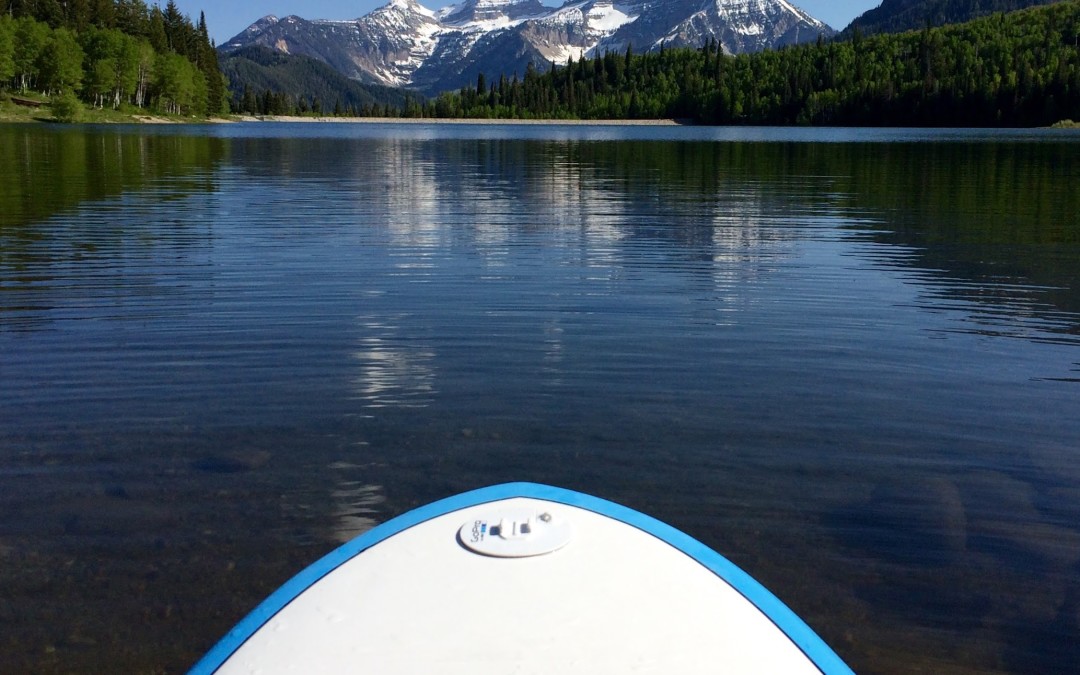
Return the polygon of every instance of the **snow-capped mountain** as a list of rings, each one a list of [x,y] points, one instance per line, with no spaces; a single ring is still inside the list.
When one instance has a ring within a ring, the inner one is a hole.
[[[347,21],[309,20],[295,16],[262,18],[220,48],[224,53],[255,43],[281,52],[306,55],[323,61],[353,79],[376,84],[413,87],[435,92],[473,84],[481,71],[489,77],[524,72],[529,63],[540,69],[612,50],[643,51],[667,46],[700,46],[715,38],[728,53],[749,52],[833,35],[833,29],[784,0],[568,0],[560,7],[547,7],[538,0],[468,0],[435,12],[412,0],[393,0],[362,18]]]
[[[709,38],[716,38],[728,53],[751,52],[814,40],[821,34],[830,35],[833,31],[824,24],[785,0],[708,0],[701,8],[669,30],[662,38],[668,45],[683,46],[699,46]]]

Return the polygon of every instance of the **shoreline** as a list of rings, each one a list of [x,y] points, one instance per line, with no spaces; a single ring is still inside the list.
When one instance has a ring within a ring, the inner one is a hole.
[[[497,126],[604,126],[608,127],[629,126],[695,126],[694,120],[664,119],[645,119],[631,120],[609,119],[600,120],[556,119],[454,118],[414,118],[392,117],[264,115],[227,115],[204,118],[176,117],[145,111],[131,112],[105,111],[97,109],[87,108],[76,123],[89,124],[203,125],[208,124],[263,123],[339,124]],[[12,102],[10,96],[0,95],[0,123],[54,123],[48,103],[42,100],[40,105],[32,108]]]
[[[694,122],[669,119],[641,120],[589,120],[473,118],[416,118],[370,117],[300,116],[276,115],[242,115],[229,118],[215,118],[210,121],[217,123],[265,122],[272,123],[333,123],[366,124],[438,124],[461,125],[533,125],[598,126],[691,126]],[[164,119],[162,123],[173,123]]]
[[[703,126],[690,119],[637,119],[631,120],[609,119],[596,120],[562,119],[450,118],[350,117],[274,115],[231,115],[205,118],[175,117],[151,113],[123,113],[95,110],[81,119],[75,124],[196,125],[250,123],[285,124],[416,125],[457,126],[507,126],[628,127],[662,127]],[[12,104],[4,97],[0,95],[0,124],[21,123],[53,124],[57,121],[43,116],[41,108],[27,108]],[[1017,129],[1080,130],[1080,122],[1061,120],[1051,125],[1036,127],[1017,127]]]

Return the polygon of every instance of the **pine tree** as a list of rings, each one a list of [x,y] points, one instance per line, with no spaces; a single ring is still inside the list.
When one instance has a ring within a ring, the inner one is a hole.
[[[204,13],[200,12],[199,23],[197,28],[199,57],[198,65],[206,81],[207,89],[207,106],[209,114],[218,114],[223,111],[226,99],[226,86],[221,73],[216,49],[209,37],[207,26]]]
[[[0,13],[0,86],[4,86],[14,78],[16,73],[14,58],[14,52],[15,22],[9,15]]]
[[[186,56],[191,56],[185,30],[187,22],[177,6],[174,0],[168,0],[163,16],[163,25],[167,42],[167,47],[176,53]]]
[[[91,5],[91,20],[93,24],[101,28],[111,28],[115,26],[116,18],[116,3],[112,0],[92,0]]]
[[[91,9],[88,0],[64,0],[65,25],[75,31],[80,32],[86,29],[91,24]]]
[[[170,49],[169,39],[166,30],[164,17],[159,7],[155,5],[150,11],[147,32],[147,36],[151,45],[156,52],[163,53]]]
[[[64,25],[66,21],[66,12],[63,5],[59,0],[35,0],[32,2],[24,2],[23,16],[32,17],[47,24],[51,28],[58,28]]]
[[[151,12],[143,0],[115,0],[114,7],[114,19],[116,27],[129,35],[146,38],[150,38]],[[102,0],[106,3],[110,0]]]
[[[240,102],[240,111],[250,114],[255,114],[259,112],[259,104],[255,95],[245,83]]]

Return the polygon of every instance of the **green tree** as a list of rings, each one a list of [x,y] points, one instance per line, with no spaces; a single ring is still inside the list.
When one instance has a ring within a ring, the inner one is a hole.
[[[114,9],[114,15],[115,27],[127,34],[137,37],[150,38],[150,11],[143,0],[115,0]]]
[[[146,35],[155,52],[164,53],[170,49],[169,42],[169,38],[166,32],[164,17],[159,7],[156,5],[149,11],[149,19],[147,22]]]
[[[202,72],[207,86],[207,114],[219,114],[227,110],[227,102],[226,98],[227,82],[222,76],[216,50],[209,36],[204,13],[200,12],[199,22],[197,30],[198,54],[197,64]]]
[[[142,54],[144,49],[149,49],[149,45],[132,36],[115,31],[120,34],[119,47],[115,57],[115,67],[113,87],[113,106],[118,108],[122,100],[134,103],[140,80],[140,76],[143,65]]]
[[[158,54],[155,60],[153,84],[158,107],[165,112],[176,115],[198,115],[205,114],[205,80],[192,63],[177,53]]]
[[[208,107],[208,89],[207,80],[197,68],[192,65],[190,69],[193,86],[191,104],[188,114],[192,116],[205,117],[209,115],[210,111]]]
[[[50,36],[50,31],[47,25],[39,22],[28,16],[23,16],[15,20],[13,60],[15,67],[15,76],[18,80],[18,88],[23,91],[36,85],[40,70],[39,63]]]
[[[117,109],[123,101],[134,102],[140,81],[141,54],[142,48],[139,40],[114,29],[104,30],[92,27],[83,34],[82,44],[86,55],[84,93],[96,107],[103,107],[106,103]]]
[[[82,82],[84,53],[77,40],[75,33],[66,28],[58,28],[52,34],[40,58],[40,75],[42,88],[51,93],[61,93],[79,88]]]
[[[259,106],[255,95],[246,84],[245,84],[239,105],[239,111],[251,114],[255,114],[259,112]]]
[[[100,28],[111,28],[115,27],[116,17],[116,2],[113,0],[91,0],[91,16],[94,25]]]
[[[192,27],[190,22],[180,11],[174,0],[168,0],[166,7],[162,15],[163,25],[169,49],[188,58],[193,61],[197,61],[199,56],[193,45]]]
[[[83,110],[83,106],[74,92],[69,89],[59,94],[54,95],[50,101],[50,107],[54,117],[57,121],[69,123],[76,122],[80,119]]]
[[[63,26],[66,20],[66,12],[64,7],[64,3],[60,0],[34,0],[30,2],[24,2],[23,16],[29,16],[45,23],[51,28],[57,28]]]
[[[15,78],[16,71],[14,58],[15,46],[14,40],[15,32],[15,22],[8,14],[0,14],[0,89],[6,86]]]
[[[88,0],[63,0],[63,8],[65,17],[64,24],[67,27],[77,32],[83,31],[90,25],[91,19],[91,8]]]
[[[131,43],[125,46],[125,59],[130,59],[134,66],[135,72],[133,85],[134,89],[131,98],[134,105],[141,108],[147,105],[154,76],[154,67],[156,60],[156,53],[146,39],[134,39]]]
[[[82,32],[81,42],[87,61],[84,82],[84,95],[88,96],[97,107],[103,107],[107,98],[113,93],[116,85],[117,58],[122,48],[123,34],[117,31],[105,30],[91,27]]]

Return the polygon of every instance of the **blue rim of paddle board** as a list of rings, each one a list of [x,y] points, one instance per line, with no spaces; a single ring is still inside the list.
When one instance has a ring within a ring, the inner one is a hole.
[[[686,554],[719,576],[759,609],[826,675],[854,673],[843,660],[799,617],[772,593],[740,568],[712,549],[683,532],[652,517],[616,503],[572,490],[539,484],[518,482],[498,485],[467,492],[425,505],[383,523],[334,550],[292,578],[266,599],[238,624],[189,671],[189,675],[208,675],[217,671],[242,645],[283,608],[325,576],[362,552],[407,529],[452,512],[490,502],[519,497],[539,499],[581,508],[628,524],[654,536]]]

